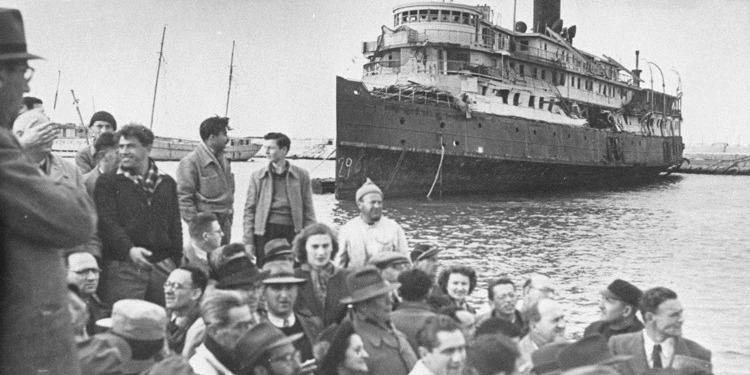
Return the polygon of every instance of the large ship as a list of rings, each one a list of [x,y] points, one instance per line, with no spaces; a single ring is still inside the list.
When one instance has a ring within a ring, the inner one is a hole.
[[[421,2],[398,6],[393,10],[393,29],[384,25],[377,41],[363,43],[363,52],[368,59],[361,82],[337,77],[336,198],[353,199],[356,190],[368,177],[390,196],[426,196],[436,192],[449,194],[611,186],[647,180],[680,166],[684,146],[681,135],[681,94],[671,95],[641,86],[638,50],[635,54],[636,68],[632,71],[610,57],[592,54],[573,47],[577,26],[563,27],[559,0],[535,0],[533,26],[517,21],[510,30],[494,24],[491,7],[441,2]]]
[[[167,137],[156,136],[153,143],[150,157],[158,161],[179,161],[198,146],[199,141]],[[52,148],[52,152],[59,156],[71,158],[75,156],[78,150],[90,144],[86,133],[81,127],[74,124],[63,124],[60,130],[60,137],[53,142]],[[262,138],[256,137],[230,137],[224,153],[231,161],[246,161],[253,157],[262,147]]]

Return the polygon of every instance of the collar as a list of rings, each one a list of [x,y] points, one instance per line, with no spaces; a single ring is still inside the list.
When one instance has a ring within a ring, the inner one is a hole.
[[[42,170],[45,175],[49,175],[50,173],[51,168],[52,164],[52,155],[53,154],[49,153],[38,163],[38,165],[41,171]]]
[[[224,152],[222,151],[215,155],[208,145],[204,142],[200,142],[197,148],[196,147],[197,152],[196,152],[201,162],[201,166],[207,166],[213,162],[219,164],[221,167],[221,163],[219,162],[220,158],[223,158]]]
[[[361,336],[363,340],[367,340],[377,347],[380,347],[384,343],[391,347],[397,347],[399,344],[398,339],[390,323],[386,323],[389,329],[368,319],[361,319],[355,316],[352,322],[356,332]]]
[[[284,328],[284,318],[282,318],[275,316],[272,312],[268,311],[267,316],[269,322],[275,326],[279,328]],[[296,322],[296,318],[294,313],[293,313],[287,318],[289,322],[289,327],[294,326]]]
[[[199,260],[207,262],[208,260],[208,253],[200,248],[193,240],[191,240],[190,245],[191,246],[193,250],[195,255]]]
[[[299,178],[298,173],[295,167],[287,160],[285,160],[286,166],[285,172],[290,176],[295,178]],[[270,162],[266,165],[264,174],[260,177],[262,178],[271,176],[271,173],[275,173],[273,168],[271,164],[273,163],[271,162]]]
[[[675,339],[670,337],[660,343],[662,350],[661,358],[662,356],[662,363],[665,368],[669,366],[670,361],[674,353],[675,343]],[[651,369],[653,366],[653,362],[652,355],[654,347],[657,343],[650,337],[645,329],[642,332],[644,343],[644,347],[646,354],[646,358]]]

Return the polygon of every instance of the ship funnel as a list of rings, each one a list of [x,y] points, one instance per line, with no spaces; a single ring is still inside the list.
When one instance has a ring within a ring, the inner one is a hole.
[[[555,22],[560,19],[560,0],[534,0],[534,6],[533,17],[534,21],[533,25],[535,31],[542,33],[546,30],[546,27],[552,27]]]
[[[527,29],[527,25],[523,22],[522,21],[518,21],[515,25],[515,31],[521,33],[525,33]]]

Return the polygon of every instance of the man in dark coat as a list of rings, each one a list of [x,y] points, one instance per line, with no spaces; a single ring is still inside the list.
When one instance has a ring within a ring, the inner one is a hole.
[[[432,279],[423,271],[419,269],[413,269],[402,273],[398,277],[398,281],[401,285],[398,290],[399,295],[402,300],[398,308],[390,314],[390,320],[396,328],[405,334],[410,344],[416,353],[418,350],[417,339],[417,335],[419,331],[424,325],[427,319],[436,315],[426,301],[432,287]]]
[[[116,172],[102,175],[97,181],[94,196],[99,215],[99,234],[103,244],[104,274],[103,281],[105,303],[111,304],[124,298],[143,299],[164,306],[163,286],[169,274],[179,263],[182,256],[182,230],[175,181],[158,169],[155,163],[149,156],[154,138],[153,133],[142,125],[130,124],[123,127],[117,134],[121,164]]]
[[[646,327],[642,331],[612,336],[609,340],[609,347],[614,355],[632,355],[631,359],[618,369],[622,375],[637,375],[662,369],[671,369],[690,370],[685,373],[693,373],[692,370],[701,371],[711,373],[711,352],[693,341],[682,337],[683,310],[676,293],[669,289],[662,287],[656,287],[644,292],[640,304],[640,310]]]
[[[600,334],[607,340],[614,335],[626,333],[639,332],[643,329],[643,325],[638,319],[636,315],[640,299],[642,295],[642,291],[631,283],[620,279],[616,279],[605,289],[601,291],[601,298],[599,306],[601,313],[601,320],[591,324],[584,330],[584,336]]]
[[[12,121],[21,107],[23,93],[29,91],[28,83],[33,72],[27,65],[27,60],[39,58],[27,53],[22,19],[19,11],[14,9],[0,9],[0,229],[0,244],[3,248],[1,260],[3,280],[2,287],[0,333],[0,374],[80,374],[77,359],[70,314],[68,310],[64,268],[60,248],[69,248],[85,243],[92,234],[94,225],[92,212],[85,191],[78,191],[53,181],[42,175],[38,166],[29,162],[16,139],[10,132]]]

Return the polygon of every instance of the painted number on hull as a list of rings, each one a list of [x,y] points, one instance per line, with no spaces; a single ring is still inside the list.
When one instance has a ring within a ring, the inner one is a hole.
[[[352,158],[339,158],[339,160],[340,168],[338,173],[338,177],[346,179],[348,179],[350,174],[352,162]],[[346,168],[346,171],[344,171],[344,168]]]

